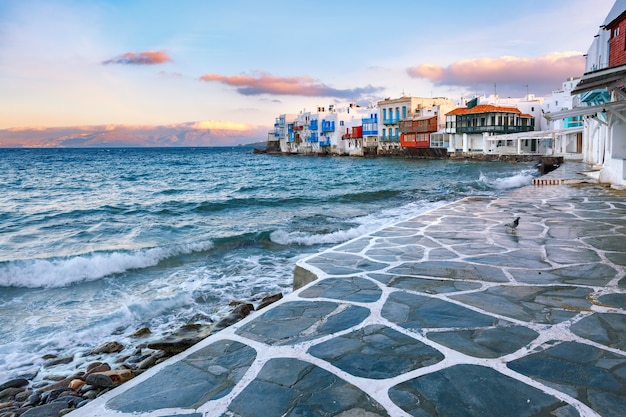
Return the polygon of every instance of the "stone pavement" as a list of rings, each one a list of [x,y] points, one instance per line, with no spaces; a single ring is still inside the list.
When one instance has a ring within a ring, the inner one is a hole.
[[[626,416],[626,193],[595,185],[529,185],[500,198],[467,198],[351,241],[299,262],[295,274],[301,278],[318,277],[278,302],[207,339],[75,411],[70,416],[298,416]],[[577,169],[568,173],[567,164],[549,175],[578,177]],[[518,216],[521,220],[516,230],[504,225]]]

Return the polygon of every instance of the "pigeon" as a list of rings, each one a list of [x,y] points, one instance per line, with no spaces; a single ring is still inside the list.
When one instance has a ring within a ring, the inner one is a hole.
[[[513,230],[515,230],[519,224],[520,217],[516,217],[513,222],[505,224],[505,226]]]

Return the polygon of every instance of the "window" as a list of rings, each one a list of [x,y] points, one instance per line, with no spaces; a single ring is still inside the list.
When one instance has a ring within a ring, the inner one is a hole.
[[[404,106],[402,108],[402,118],[405,119],[406,119],[407,115],[407,108],[408,107]]]

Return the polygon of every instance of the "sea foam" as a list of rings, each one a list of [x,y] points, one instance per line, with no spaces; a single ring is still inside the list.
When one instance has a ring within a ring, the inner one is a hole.
[[[481,172],[480,174],[479,181],[489,188],[497,190],[505,190],[518,188],[532,183],[532,179],[536,176],[536,170],[524,170],[514,175],[505,177],[489,178]]]
[[[5,287],[50,288],[66,286],[77,282],[92,281],[111,275],[154,266],[163,260],[175,256],[208,250],[213,246],[213,242],[200,242],[192,244],[177,245],[170,247],[160,247],[124,252],[120,251],[92,253],[64,258],[19,260],[0,264],[0,286]]]

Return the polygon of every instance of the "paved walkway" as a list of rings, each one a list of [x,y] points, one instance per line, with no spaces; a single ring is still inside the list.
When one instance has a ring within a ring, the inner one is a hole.
[[[592,185],[530,185],[501,198],[467,198],[336,247],[300,262],[297,269],[320,278],[233,326],[222,331],[70,414],[74,417],[83,416],[343,416],[626,416],[626,193]],[[578,176],[577,164],[566,165],[550,176]],[[520,221],[516,230],[504,225],[519,215]]]

